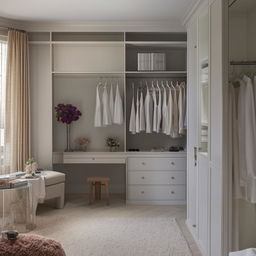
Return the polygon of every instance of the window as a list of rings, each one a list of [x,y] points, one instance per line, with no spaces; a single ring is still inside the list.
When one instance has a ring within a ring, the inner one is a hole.
[[[0,152],[1,166],[3,163],[4,144],[4,140],[5,116],[5,110],[6,90],[6,79],[7,59],[7,42],[4,37],[1,37],[0,35],[0,150],[1,148]]]

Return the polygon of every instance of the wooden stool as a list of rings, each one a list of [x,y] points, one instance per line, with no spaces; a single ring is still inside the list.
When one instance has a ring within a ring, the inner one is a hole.
[[[89,186],[89,203],[90,205],[93,201],[93,187],[95,187],[95,200],[100,200],[101,198],[101,186],[105,186],[105,196],[107,203],[108,206],[109,204],[109,186],[110,178],[106,177],[88,177],[87,180],[87,182]]]

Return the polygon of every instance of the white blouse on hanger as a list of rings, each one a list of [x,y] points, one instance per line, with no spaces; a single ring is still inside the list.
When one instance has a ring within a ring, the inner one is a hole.
[[[102,117],[101,106],[101,102],[99,92],[99,85],[101,84],[98,84],[96,88],[96,105],[95,109],[94,124],[95,127],[101,127],[102,125]]]
[[[171,137],[176,138],[179,136],[179,128],[178,111],[178,107],[177,94],[177,90],[172,84],[173,90],[173,117],[172,130]]]
[[[162,112],[162,132],[165,134],[167,134],[168,116],[168,112],[167,101],[167,97],[166,88],[163,86],[162,85],[163,91],[163,95]]]
[[[153,106],[152,97],[151,97],[148,86],[147,85],[147,90],[145,100],[144,107],[145,105],[145,119],[146,129],[146,133],[151,133],[152,131],[152,122]]]
[[[129,132],[133,133],[131,134],[136,134],[136,127],[135,114],[135,110],[134,95],[134,85],[133,87],[133,91],[132,102],[130,116],[129,128]]]
[[[110,87],[109,102],[109,107],[111,120],[113,123],[114,119],[114,102],[113,89],[112,82]]]
[[[140,132],[139,117],[139,92],[137,88],[136,99],[136,114],[135,121],[136,133],[139,133]]]
[[[111,119],[110,111],[109,106],[109,100],[107,88],[107,86],[105,83],[102,97],[103,113],[103,126],[111,125],[112,124]]]
[[[114,106],[114,116],[113,121],[114,123],[119,125],[123,124],[123,118],[124,120],[123,113],[123,104],[119,89],[119,85],[117,83],[116,88],[116,92]]]
[[[157,112],[157,127],[156,132],[159,133],[160,131],[161,123],[162,115],[161,111],[162,113],[162,99],[161,90],[157,82],[158,95],[158,99]]]
[[[172,134],[173,116],[173,99],[172,90],[169,86],[168,88],[169,90],[168,105],[168,118],[167,129],[166,133],[167,135],[171,135]]]
[[[183,128],[184,122],[184,113],[183,96],[183,90],[181,85],[177,85],[178,99],[178,116],[179,130],[179,134],[183,134],[184,132],[184,126]]]
[[[156,94],[156,90],[152,82],[152,91],[153,107],[153,124],[152,131],[155,132],[157,131],[157,101]]]
[[[143,96],[143,92],[141,91],[140,95],[140,99],[139,106],[140,104],[139,119],[140,120],[139,125],[140,129],[138,130],[143,131],[145,131],[145,116],[144,107]]]

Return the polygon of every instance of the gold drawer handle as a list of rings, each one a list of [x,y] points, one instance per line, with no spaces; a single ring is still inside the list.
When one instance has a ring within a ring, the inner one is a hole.
[[[173,176],[170,178],[173,180],[176,178]]]
[[[143,177],[142,175],[141,179],[145,179],[144,175]]]
[[[142,162],[142,165],[146,165],[146,163],[144,162]]]
[[[144,191],[141,191],[141,194],[144,194]]]
[[[171,194],[175,194],[175,192],[173,191],[171,191]]]
[[[175,163],[176,162],[171,162],[171,166],[172,164],[174,167]]]
[[[95,160],[94,156],[92,159],[93,160]]]

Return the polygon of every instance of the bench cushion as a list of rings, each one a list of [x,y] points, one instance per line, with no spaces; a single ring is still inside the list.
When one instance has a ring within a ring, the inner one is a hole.
[[[57,184],[62,183],[66,182],[65,181],[65,174],[63,173],[58,172],[54,171],[50,171],[46,170],[48,171],[44,171],[45,181],[45,185],[48,186]]]

